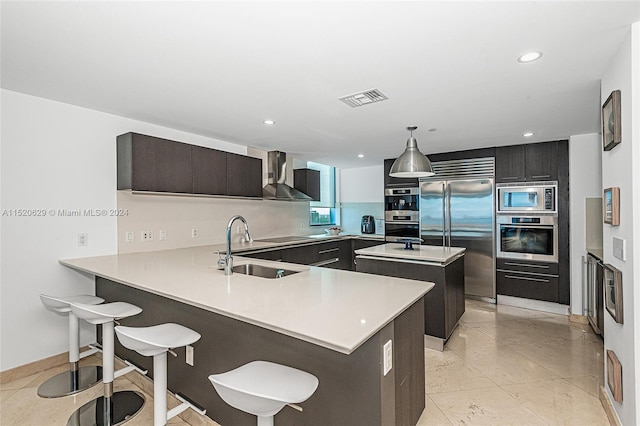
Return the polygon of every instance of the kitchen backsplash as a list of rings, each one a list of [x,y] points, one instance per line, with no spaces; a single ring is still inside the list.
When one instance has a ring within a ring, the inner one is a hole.
[[[384,227],[379,225],[384,223],[384,202],[346,203],[340,203],[341,215],[341,226],[345,233],[360,233],[361,220],[363,215],[372,215],[376,221],[376,234],[384,234]]]
[[[196,197],[172,195],[133,194],[128,191],[117,191],[117,206],[122,215],[118,217],[118,253],[128,253],[225,243],[227,223],[232,216],[238,214],[243,216],[248,222],[250,232],[253,239],[293,235],[307,235],[314,232],[309,228],[309,202],[294,202],[224,198]],[[241,235],[236,232],[238,226],[243,224],[236,221],[232,231],[232,241],[239,241]],[[151,239],[143,242],[143,234],[147,231],[151,231]],[[133,233],[133,242],[127,242],[127,233]],[[161,231],[165,232],[166,240],[161,240]],[[192,238],[192,233],[195,228],[197,236]]]

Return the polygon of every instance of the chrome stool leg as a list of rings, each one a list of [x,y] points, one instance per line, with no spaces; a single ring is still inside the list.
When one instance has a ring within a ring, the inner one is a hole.
[[[79,331],[79,321],[77,316],[71,312],[70,303],[74,301],[80,301],[84,303],[95,304],[102,303],[103,299],[93,296],[87,295],[64,297],[57,297],[41,295],[41,299],[46,308],[61,315],[68,315],[69,363],[69,370],[58,374],[50,378],[39,386],[37,392],[38,396],[45,398],[56,398],[76,394],[97,385],[102,379],[102,366],[87,366],[79,367],[79,360],[99,351],[95,347],[80,354]]]

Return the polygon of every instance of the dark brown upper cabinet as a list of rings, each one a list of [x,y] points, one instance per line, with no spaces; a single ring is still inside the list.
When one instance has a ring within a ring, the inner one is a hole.
[[[518,182],[525,181],[525,149],[524,145],[516,145],[512,146],[497,147],[495,153],[495,169],[496,183],[501,182]]]
[[[262,184],[262,160],[260,159],[231,153],[227,153],[227,195],[232,196],[263,197]]]
[[[419,182],[418,178],[400,178],[388,176],[393,164],[395,161],[395,159],[384,159],[384,184],[385,188],[411,187],[415,187],[419,186]]]
[[[136,191],[179,193],[223,196],[262,197],[262,160],[246,156],[130,132],[117,137],[117,189],[130,189]]]
[[[134,133],[128,133],[117,137],[117,189],[129,189],[140,191],[190,193],[193,187],[192,176],[192,156],[191,145]]]
[[[558,180],[558,141],[551,142],[547,142],[531,144],[526,145],[525,151],[526,159],[526,181],[550,181]]]
[[[193,164],[193,192],[196,194],[221,195],[227,195],[227,153],[222,151],[198,146],[192,146]]]
[[[320,201],[320,171],[311,169],[303,168],[303,169],[294,169],[294,188],[309,196],[314,201]]]
[[[555,141],[531,144],[497,147],[495,153],[495,167],[496,183],[502,183],[532,181],[552,181],[558,179],[558,142]]]

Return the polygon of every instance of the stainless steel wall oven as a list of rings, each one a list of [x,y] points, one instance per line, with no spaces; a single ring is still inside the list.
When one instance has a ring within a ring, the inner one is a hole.
[[[546,216],[510,216],[498,215],[496,219],[497,225],[497,258],[516,259],[549,262],[558,262],[558,219],[556,215]]]
[[[409,188],[391,188],[385,189],[385,239],[388,241],[395,241],[406,238],[420,238],[420,213],[419,209],[420,191],[418,187],[411,187]]]

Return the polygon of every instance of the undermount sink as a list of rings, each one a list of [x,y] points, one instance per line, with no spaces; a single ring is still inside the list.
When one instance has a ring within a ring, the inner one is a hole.
[[[232,268],[233,273],[238,273],[265,278],[272,279],[280,278],[300,272],[300,271],[289,270],[281,268],[276,268],[255,264],[244,264],[240,265],[237,265]]]

